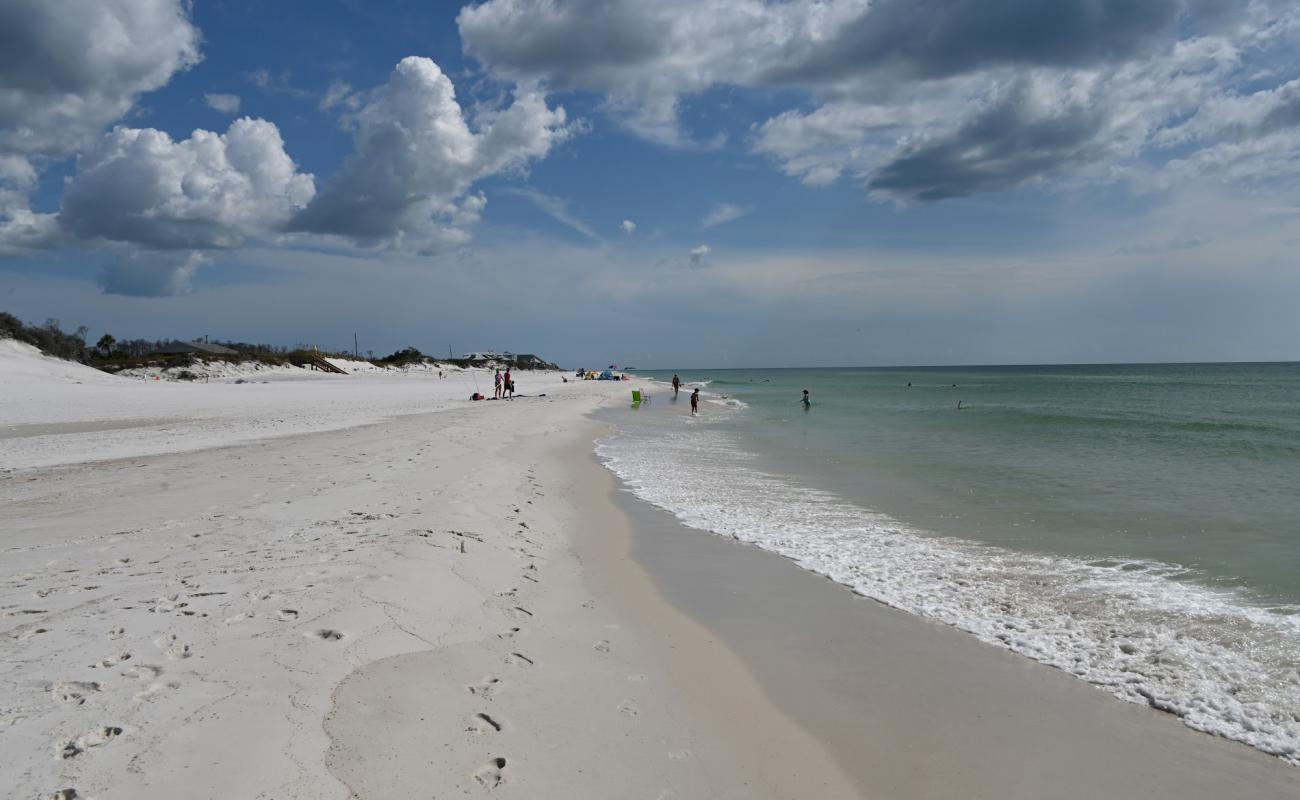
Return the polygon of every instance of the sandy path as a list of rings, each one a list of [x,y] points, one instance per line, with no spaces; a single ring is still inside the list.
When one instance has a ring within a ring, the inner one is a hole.
[[[574,544],[575,525],[599,538],[601,519],[576,501],[572,475],[556,463],[557,450],[587,459],[594,427],[580,416],[627,387],[585,384],[546,399],[469,406],[325,434],[280,437],[227,448],[11,471],[0,478],[0,784],[6,796],[110,798],[188,797],[343,798],[351,796],[676,797],[791,796],[776,775],[812,775],[830,796],[852,796],[830,758],[764,699],[751,679],[737,681],[742,720],[726,720],[727,711],[699,713],[663,659],[664,644],[624,619],[596,593]],[[786,756],[754,748],[727,725],[738,722],[794,744]],[[724,673],[744,677],[743,669],[714,644]]]

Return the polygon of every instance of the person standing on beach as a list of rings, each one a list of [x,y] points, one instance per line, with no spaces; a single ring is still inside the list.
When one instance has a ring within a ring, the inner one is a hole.
[[[678,394],[680,389],[681,383],[679,376],[675,373],[672,379],[672,385],[673,391],[675,398]]]
[[[512,376],[508,367],[504,376],[504,390],[509,393],[508,399],[512,398],[514,393],[514,386]]]
[[[698,414],[699,394],[699,388],[695,388],[690,397],[691,413],[693,415]]]
[[[498,369],[495,374],[494,379],[494,397],[497,399],[501,399],[503,392],[503,385],[502,383],[503,379],[501,371]]]

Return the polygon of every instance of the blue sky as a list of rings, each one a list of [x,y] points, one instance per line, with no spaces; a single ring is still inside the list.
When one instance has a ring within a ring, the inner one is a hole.
[[[497,348],[538,352],[568,364],[616,362],[668,367],[1300,359],[1300,273],[1294,253],[1300,237],[1300,16],[1290,3],[1073,0],[1050,4],[1020,0],[827,0],[666,2],[493,0],[480,3],[83,1],[80,13],[55,12],[36,0],[1,2],[0,113],[0,310],[126,337],[214,337],[343,348],[357,335],[377,355],[412,344],[428,352]]]

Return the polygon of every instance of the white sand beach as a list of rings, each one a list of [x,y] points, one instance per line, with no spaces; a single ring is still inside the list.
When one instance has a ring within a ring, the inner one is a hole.
[[[517,401],[468,402],[476,375],[386,372],[187,384],[113,377],[0,342],[0,665],[0,791],[15,798],[324,798],[431,797],[572,798],[950,798],[1219,797],[1300,797],[1300,772],[1274,758],[1188,729],[1149,709],[1126,705],[1048,668],[861,599],[770,554],[671,526],[666,517],[632,509],[590,453],[603,428],[585,415],[626,399],[629,383],[563,382],[559,373],[521,373]]]
[[[574,528],[592,521],[574,505],[573,479],[557,453],[588,455],[598,429],[582,415],[628,390],[626,384],[562,381],[558,374],[521,374],[516,381],[531,396],[506,402],[469,403],[462,376],[352,375],[263,384],[172,384],[116,378],[10,346],[6,354],[0,564],[0,787],[11,797],[448,797],[470,791],[509,797],[611,796],[698,797],[789,796],[813,784],[848,797],[847,783],[825,750],[773,708],[738,661],[697,627],[687,629],[726,670],[729,719],[699,713],[670,680],[659,642],[645,639],[593,591],[575,545]],[[755,735],[735,737],[723,728],[738,721]]]

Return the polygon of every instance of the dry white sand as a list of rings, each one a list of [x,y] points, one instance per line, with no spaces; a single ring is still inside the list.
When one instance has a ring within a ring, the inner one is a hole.
[[[603,517],[579,509],[560,451],[587,458],[596,428],[582,415],[629,390],[627,384],[561,383],[558,376],[523,373],[519,386],[548,397],[475,404],[437,377],[345,376],[265,385],[171,385],[110,378],[11,349],[0,368],[5,378],[0,460],[0,792],[5,797],[149,798],[497,797],[792,797],[811,787],[834,798],[856,794],[826,751],[773,707],[741,664],[699,627],[683,620],[682,634],[727,680],[726,698],[702,712],[669,665],[665,648],[594,592],[573,537],[575,525],[599,541]],[[334,431],[301,434],[323,418]],[[213,448],[230,430],[234,445]]]

